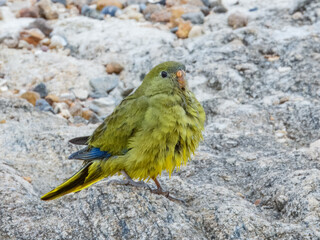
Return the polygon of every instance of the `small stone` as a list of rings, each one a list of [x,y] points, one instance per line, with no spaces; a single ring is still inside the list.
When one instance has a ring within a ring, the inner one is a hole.
[[[186,13],[181,16],[182,18],[183,19],[187,21],[189,20],[193,24],[203,24],[204,22],[204,14],[201,12],[189,12],[191,13]]]
[[[44,17],[44,18],[49,20],[56,19],[59,17],[57,9],[54,5],[50,0],[41,0],[35,5],[39,7],[40,16]]]
[[[194,26],[193,26],[188,35],[188,38],[192,38],[200,36],[203,34],[203,27],[198,25]]]
[[[183,39],[188,37],[188,35],[192,27],[191,23],[188,21],[186,22],[182,21],[184,22],[180,22],[178,26],[178,32],[177,30],[176,34],[178,37]]]
[[[133,19],[137,21],[143,21],[144,19],[143,13],[142,15],[139,11],[133,10],[135,9],[126,8],[121,15],[117,16],[121,19]]]
[[[75,99],[75,95],[72,93],[64,93],[60,95],[60,101],[68,101],[66,100],[74,101]]]
[[[297,20],[302,20],[303,18],[303,14],[302,13],[298,11],[299,12],[297,12],[292,15],[292,19]]]
[[[109,6],[115,6],[121,9],[123,8],[123,7],[122,3],[118,0],[98,0],[97,3],[97,10],[101,11],[104,7]]]
[[[89,94],[88,91],[81,89],[77,89],[73,90],[73,92],[76,98],[80,99],[82,101],[87,99]]]
[[[45,46],[49,46],[51,42],[49,38],[44,38],[44,39],[40,41],[40,43],[43,47],[43,44]]]
[[[228,11],[226,7],[222,5],[219,5],[215,7],[214,6],[213,11],[216,13],[226,13]]]
[[[50,112],[54,113],[54,110],[53,109],[47,101],[43,99],[38,99],[36,102],[35,106],[38,110],[43,111]]]
[[[105,15],[109,15],[113,17],[116,16],[117,11],[121,11],[120,10],[118,7],[114,6],[107,6],[103,8],[101,12],[101,13]]]
[[[33,45],[28,43],[29,42],[23,41],[25,40],[20,40],[18,44],[18,48],[21,49],[26,49],[30,50],[33,49]]]
[[[108,63],[106,67],[106,70],[108,74],[114,74],[112,73],[119,74],[123,69],[123,65],[122,67],[119,63],[113,62],[109,63]]]
[[[5,6],[7,2],[6,0],[0,0],[0,6]]]
[[[34,106],[35,106],[37,100],[41,98],[40,97],[39,93],[31,91],[26,91],[28,92],[23,93],[20,97],[27,100],[29,102]]]
[[[102,120],[97,114],[93,113],[93,114],[89,120],[89,123],[95,124],[101,122]]]
[[[47,96],[48,95],[48,91],[45,84],[43,83],[41,83],[39,84],[32,90],[39,93],[41,98],[43,98]]]
[[[30,44],[34,45],[34,46],[38,45],[38,44],[41,40],[45,38],[45,35],[41,32],[42,31],[36,28],[32,28],[34,29],[24,30],[20,32],[20,36],[21,40],[23,40]]]
[[[19,17],[22,18],[39,18],[40,16],[39,12],[39,8],[34,6],[29,8],[28,7],[26,8],[22,8],[19,12]]]
[[[23,179],[30,183],[32,182],[32,181],[31,177],[27,176],[24,176]]]
[[[72,115],[70,114],[69,110],[65,109],[62,109],[60,113],[58,114],[64,118],[68,119],[72,119]]]
[[[180,6],[177,7],[172,7],[171,10],[171,17],[170,21],[173,26],[174,27],[179,25],[179,21],[177,20],[185,13],[186,9]]]
[[[115,106],[115,100],[113,97],[109,96],[108,97],[96,99],[92,101],[89,108],[100,116],[105,116],[111,114]]]
[[[152,14],[155,12],[163,10],[164,8],[159,5],[155,4],[157,5],[153,4],[148,4],[150,5],[147,5],[145,9],[144,8],[143,13],[145,17],[145,19],[150,20]]]
[[[5,124],[6,122],[5,118],[4,120],[3,118],[1,121],[0,119],[0,124]]]
[[[51,94],[50,94],[46,96],[45,99],[50,105],[53,105],[53,103],[58,102],[60,101],[59,97],[55,95]]]
[[[162,10],[153,12],[150,17],[151,21],[156,22],[169,22],[171,18],[171,13],[165,9]]]
[[[82,117],[87,120],[91,120],[90,119],[94,113],[94,112],[88,109],[83,111],[82,112]]]
[[[247,26],[248,22],[248,17],[243,14],[239,12],[235,12],[235,13],[230,14],[228,18],[228,25],[234,29],[235,29]]]
[[[100,93],[108,93],[114,89],[118,85],[119,81],[119,77],[114,75],[110,75],[110,76],[103,77],[92,79],[89,81],[90,85],[93,89],[93,92]]]
[[[53,28],[48,24],[46,20],[42,18],[39,18],[34,21],[35,22],[30,23],[28,27],[26,28],[28,29],[35,28],[40,29],[42,33],[43,33],[48,37],[51,33],[53,30]]]
[[[8,47],[9,48],[14,48],[18,47],[19,41],[19,39],[15,37],[12,36],[12,37],[5,38],[2,43]]]
[[[72,116],[82,116],[82,107],[80,103],[79,102],[75,102],[71,104],[69,111]]]
[[[63,102],[58,102],[60,103],[54,103],[53,105],[54,111],[55,113],[59,113],[63,110],[67,110],[69,107],[67,103]]]
[[[92,8],[87,5],[83,5],[81,9],[81,14],[84,16],[95,19],[101,20],[105,19],[104,18],[103,14],[99,13],[97,10]]]
[[[67,46],[67,41],[65,40],[66,39],[58,35],[54,35],[51,37],[50,44],[50,48],[65,48],[63,47]]]
[[[204,6],[200,8],[201,12],[205,15],[203,16],[206,16],[210,14],[210,9],[208,7]]]

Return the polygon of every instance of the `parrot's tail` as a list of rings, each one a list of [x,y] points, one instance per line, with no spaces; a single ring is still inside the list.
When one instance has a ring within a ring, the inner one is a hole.
[[[48,200],[52,200],[60,197],[69,193],[76,192],[88,187],[98,181],[106,177],[111,173],[107,174],[103,171],[104,167],[103,165],[105,164],[106,160],[96,160],[88,163],[74,175],[69,179],[65,182],[51,191],[41,197],[41,199],[46,201]]]

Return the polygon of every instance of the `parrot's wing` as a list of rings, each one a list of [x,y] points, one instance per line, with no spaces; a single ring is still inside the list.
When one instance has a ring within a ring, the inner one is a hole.
[[[68,141],[71,143],[77,145],[88,145],[88,141],[90,137],[91,136],[83,136],[85,137],[80,137],[74,138]]]
[[[100,151],[107,152],[114,156],[118,155],[122,155],[126,153],[129,140],[135,133],[141,129],[141,125],[144,119],[147,110],[149,105],[148,101],[148,97],[144,96],[135,97],[135,95],[131,95],[122,101],[120,105],[116,107],[113,113],[107,117],[103,123],[97,128],[89,139],[88,143],[89,147],[98,148]]]

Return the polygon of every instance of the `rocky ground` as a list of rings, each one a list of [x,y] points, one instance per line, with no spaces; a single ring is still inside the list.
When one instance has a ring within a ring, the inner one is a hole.
[[[0,0],[0,239],[320,239],[320,0],[275,1],[239,0],[169,0],[165,1],[125,0],[10,1]],[[145,74],[155,65],[168,59],[186,63],[190,86],[206,110],[207,116],[204,140],[190,163],[170,178],[164,173],[160,180],[167,189],[184,200],[185,204],[173,202],[164,197],[152,194],[147,190],[127,186],[107,185],[108,179],[76,194],[72,194],[51,202],[42,202],[39,197],[69,177],[82,166],[80,161],[67,160],[67,156],[78,148],[67,143],[70,138],[90,134],[121,100],[140,84]]]

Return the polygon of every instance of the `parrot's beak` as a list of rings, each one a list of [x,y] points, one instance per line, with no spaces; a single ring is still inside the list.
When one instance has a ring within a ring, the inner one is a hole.
[[[185,77],[186,73],[182,70],[178,70],[176,74],[177,78],[180,88],[184,90],[186,86],[186,82]]]

